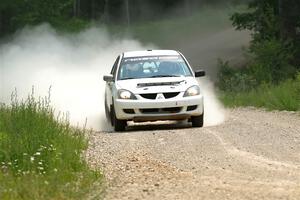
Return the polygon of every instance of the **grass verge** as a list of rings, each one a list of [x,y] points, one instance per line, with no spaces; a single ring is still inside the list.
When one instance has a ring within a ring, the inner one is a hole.
[[[102,173],[90,170],[87,164],[82,157],[82,151],[87,148],[87,141],[85,137],[85,130],[71,127],[66,116],[59,117],[55,116],[53,107],[51,109],[49,97],[37,100],[31,95],[24,101],[19,101],[13,93],[11,105],[0,105],[0,200],[12,199],[16,200],[21,199],[85,199],[95,184],[100,184],[102,179]],[[102,190],[97,188],[98,191]]]
[[[296,111],[300,111],[300,73],[295,80],[287,80],[275,86],[273,85],[262,85],[255,89],[254,89],[249,92],[240,92],[242,93],[234,92],[223,92],[220,97],[221,101],[223,102],[225,106],[230,107],[247,106],[262,107],[266,108],[270,110],[279,110]]]

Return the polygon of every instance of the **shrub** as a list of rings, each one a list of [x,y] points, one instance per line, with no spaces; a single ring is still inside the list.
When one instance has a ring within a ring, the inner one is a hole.
[[[263,107],[272,110],[282,110],[295,111],[300,110],[300,75],[299,73],[295,79],[290,79],[283,82],[275,86],[270,84],[263,84],[257,88],[252,90],[248,92],[244,92],[236,93],[225,92],[221,95],[221,99],[223,103],[227,106],[231,107],[240,106],[248,106]]]
[[[237,68],[230,66],[228,62],[226,62],[219,60],[219,64],[218,85],[221,90],[229,92],[242,92],[249,91],[263,84],[273,84],[277,85],[281,82],[290,78],[294,78],[295,74],[297,74],[297,68],[292,66],[290,62],[293,56],[292,49],[291,45],[287,44],[283,44],[279,41],[275,40],[266,40],[259,43],[255,43],[251,45],[250,54],[251,58],[251,62],[246,67],[242,68]]]
[[[219,60],[219,65],[218,82],[217,84],[219,89],[223,91],[230,92],[238,92],[249,91],[254,88],[257,87],[258,83],[256,79],[248,72],[247,68],[239,69],[234,68],[230,66],[228,62],[225,62],[221,60]]]
[[[253,60],[249,67],[250,73],[260,83],[266,82],[269,83],[273,83],[277,84],[283,80],[285,80],[294,76],[297,70],[297,69],[290,64],[290,63],[293,58],[293,46],[289,43],[283,43],[275,39],[266,40],[252,44],[250,51],[252,54]]]

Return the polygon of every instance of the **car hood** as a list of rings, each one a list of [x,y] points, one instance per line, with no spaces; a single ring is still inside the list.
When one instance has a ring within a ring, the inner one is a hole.
[[[137,94],[157,93],[172,92],[183,92],[187,90],[190,87],[194,85],[198,85],[198,84],[197,80],[193,77],[169,77],[167,78],[163,77],[165,78],[151,78],[139,79],[121,80],[117,81],[116,84],[117,89],[125,89]]]

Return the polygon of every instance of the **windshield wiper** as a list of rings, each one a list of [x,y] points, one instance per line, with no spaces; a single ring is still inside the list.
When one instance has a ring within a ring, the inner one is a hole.
[[[151,76],[151,78],[155,78],[166,77],[181,77],[177,75],[154,75],[156,76]]]
[[[135,79],[137,78],[129,77],[128,78],[124,78],[120,80],[126,80]]]

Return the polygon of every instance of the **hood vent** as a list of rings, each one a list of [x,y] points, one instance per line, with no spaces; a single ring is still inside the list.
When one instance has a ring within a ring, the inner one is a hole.
[[[159,86],[166,86],[170,85],[174,86],[175,85],[179,85],[183,82],[185,81],[183,79],[182,81],[172,82],[163,82],[147,83],[138,83],[137,86],[139,88],[144,87]]]

